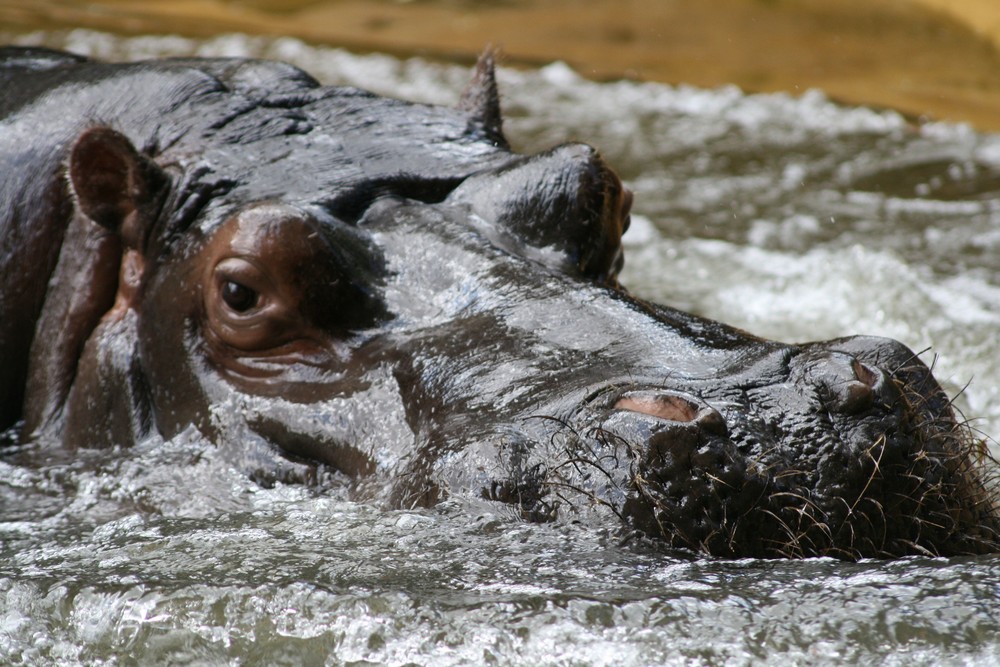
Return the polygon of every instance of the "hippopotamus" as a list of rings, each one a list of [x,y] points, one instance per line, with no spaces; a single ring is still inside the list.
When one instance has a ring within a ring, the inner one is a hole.
[[[949,399],[917,354],[895,340],[860,336],[797,344],[777,342],[634,296],[618,282],[632,195],[594,147],[567,143],[533,155],[515,154],[505,138],[491,52],[481,58],[466,92],[454,109],[394,100],[349,87],[324,86],[290,64],[249,59],[176,59],[111,64],[43,48],[6,48],[0,62],[0,426],[20,451],[120,447],[194,431],[260,484],[345,482],[363,501],[410,508],[462,497],[495,504],[528,521],[553,521],[592,512],[619,522],[625,534],[673,550],[724,557],[880,557],[987,553],[1000,547],[1000,515],[985,447],[957,419]]]

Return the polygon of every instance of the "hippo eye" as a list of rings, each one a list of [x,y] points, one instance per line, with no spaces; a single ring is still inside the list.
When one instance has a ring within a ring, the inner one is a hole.
[[[253,308],[258,304],[259,298],[259,294],[254,290],[242,284],[229,280],[223,283],[221,290],[221,295],[223,300],[233,311],[243,313]]]

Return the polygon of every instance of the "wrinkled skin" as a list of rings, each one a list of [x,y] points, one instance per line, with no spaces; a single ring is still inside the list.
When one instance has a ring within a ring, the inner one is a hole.
[[[456,110],[383,99],[354,89],[321,87],[301,71],[281,64],[241,60],[174,60],[122,65],[102,64],[55,52],[7,49],[0,70],[0,158],[5,179],[0,196],[0,427],[37,446],[126,446],[156,432],[168,439],[193,426],[260,482],[312,480],[329,470],[352,477],[359,496],[400,506],[430,505],[456,493],[511,505],[528,520],[548,520],[599,507],[667,546],[724,556],[877,556],[979,553],[997,550],[998,519],[985,465],[926,366],[905,346],[890,340],[857,337],[798,345],[782,344],[632,297],[616,283],[631,195],[592,147],[571,143],[531,157],[511,153],[504,137],[489,55]]]

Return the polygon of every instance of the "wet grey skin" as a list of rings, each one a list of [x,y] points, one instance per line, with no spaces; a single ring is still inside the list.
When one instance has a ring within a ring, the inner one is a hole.
[[[594,148],[568,143],[536,155],[513,154],[504,137],[490,53],[483,57],[457,109],[407,103],[348,88],[324,87],[290,65],[252,60],[190,59],[109,65],[39,48],[0,51],[0,169],[5,175],[0,198],[0,424],[20,453],[129,445],[155,434],[167,439],[194,428],[261,484],[349,479],[359,498],[398,507],[429,506],[455,495],[505,504],[529,521],[551,521],[595,512],[666,547],[725,557],[876,557],[994,553],[1000,532],[992,460],[956,415],[933,375],[911,350],[893,340],[859,337],[794,345],[768,341],[731,327],[636,298],[617,282],[632,196]]]

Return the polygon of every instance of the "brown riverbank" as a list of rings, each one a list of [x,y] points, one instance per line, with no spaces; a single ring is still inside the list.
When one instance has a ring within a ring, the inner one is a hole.
[[[748,91],[800,91],[816,87],[845,102],[897,108],[911,115],[970,122],[983,130],[1000,130],[1000,4],[992,0],[743,0],[545,0],[489,2],[466,0],[385,1],[339,0],[117,0],[34,0],[29,6],[21,0],[0,0],[0,29],[14,32],[85,27],[129,34],[174,32],[199,37],[233,30],[255,34],[295,36],[316,43],[345,46],[350,49],[471,61],[487,42],[502,46],[511,65],[566,61],[586,76],[599,79],[627,77],[712,87],[733,82]]]

